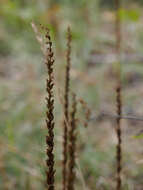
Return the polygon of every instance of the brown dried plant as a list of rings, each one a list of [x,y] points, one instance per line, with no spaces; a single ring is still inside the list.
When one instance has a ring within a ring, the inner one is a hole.
[[[122,155],[122,146],[121,148],[122,143],[122,139],[121,136],[122,138],[121,123],[122,107],[121,92],[121,86],[119,85],[116,90],[117,95],[116,99],[117,105],[117,115],[120,116],[116,119],[117,123],[117,127],[116,129],[118,142],[117,145],[117,151],[116,155],[117,163],[117,180],[116,189],[119,190],[121,189],[121,182],[122,184],[121,177],[121,173],[122,165],[121,167]]]
[[[121,190],[122,183],[121,179],[121,175],[122,165],[121,166],[122,158],[122,135],[121,124],[122,108],[121,91],[122,90],[121,85],[121,65],[120,61],[121,47],[121,21],[119,12],[120,10],[121,5],[121,1],[120,0],[116,0],[115,2],[116,8],[116,20],[115,24],[116,30],[115,29],[116,41],[116,51],[118,64],[117,79],[117,86],[116,90],[117,98],[116,96],[117,110],[117,115],[119,116],[116,120],[117,124],[116,131],[117,137],[118,143],[117,141],[116,153],[117,167],[117,171],[116,190]]]
[[[69,127],[70,127],[69,132],[69,139],[68,150],[69,154],[68,171],[67,188],[69,190],[74,190],[75,173],[74,168],[75,170],[75,160],[76,144],[76,132],[75,134],[76,126],[76,121],[75,117],[77,108],[77,103],[75,94],[73,94],[73,98],[71,99],[73,99],[71,116],[71,121]]]
[[[68,128],[67,124],[69,120],[69,93],[70,73],[71,57],[70,59],[71,51],[71,32],[70,27],[68,27],[67,34],[67,46],[66,63],[66,68],[65,83],[65,87],[64,104],[64,113],[66,121],[64,121],[64,126],[63,143],[63,169],[62,173],[63,177],[63,190],[66,190],[66,184],[67,178],[66,180],[67,174],[67,157],[68,159],[67,150],[68,133]]]
[[[47,104],[46,121],[48,132],[48,133],[46,137],[47,150],[46,148],[47,157],[48,157],[46,161],[47,167],[46,175],[47,179],[46,178],[47,186],[47,190],[55,190],[54,181],[55,176],[54,178],[55,173],[54,166],[54,155],[53,151],[54,147],[54,131],[53,133],[54,125],[54,112],[53,114],[54,106],[53,87],[54,87],[53,76],[53,71],[54,57],[53,59],[54,54],[52,48],[52,43],[48,28],[46,28],[46,35],[45,35],[47,47],[46,62],[47,70],[48,74],[46,82],[46,90],[48,95],[46,98]]]
[[[117,66],[116,75],[117,79],[117,83],[120,83],[121,85],[121,59],[120,61],[121,55],[121,39],[122,41],[121,32],[121,23],[120,12],[121,4],[121,0],[115,0],[115,15],[116,13],[115,18],[115,42],[116,40],[115,45],[115,49],[117,61],[116,66]]]

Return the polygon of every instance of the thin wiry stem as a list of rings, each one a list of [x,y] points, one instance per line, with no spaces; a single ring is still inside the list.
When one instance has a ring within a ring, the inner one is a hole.
[[[121,0],[115,0],[115,2],[116,8],[115,6],[116,12],[116,20],[115,24],[116,30],[115,29],[116,38],[116,46],[117,62],[118,66],[117,77],[117,86],[116,90],[117,98],[116,96],[117,110],[117,115],[120,117],[116,118],[117,125],[116,129],[117,137],[118,142],[117,143],[116,151],[117,169],[117,173],[116,190],[121,190],[122,183],[121,178],[121,172],[122,168],[121,164],[122,160],[122,137],[121,122],[122,108],[121,91],[121,65],[120,61],[121,45],[121,21],[119,12],[120,10],[121,4]]]
[[[117,61],[116,66],[117,64],[117,82],[120,83],[121,83],[121,39],[122,41],[121,36],[121,21],[120,14],[121,0],[115,0],[115,15],[116,13],[115,20],[115,40],[116,38],[115,47]]]
[[[76,121],[75,117],[77,104],[76,99],[76,97],[74,93],[73,96],[73,102],[71,116],[71,120],[69,132],[69,146],[68,148],[69,152],[69,156],[68,171],[67,188],[69,190],[74,190],[75,173],[74,168],[75,170],[75,160],[76,144],[76,135],[75,131],[76,127]]]
[[[54,156],[53,152],[54,146],[54,131],[53,133],[54,125],[54,112],[53,114],[54,106],[53,87],[54,87],[53,78],[53,71],[54,57],[53,59],[54,54],[53,54],[51,38],[49,34],[49,30],[47,28],[46,31],[46,35],[45,35],[47,42],[46,40],[47,47],[46,63],[47,69],[48,74],[46,82],[46,88],[48,96],[46,98],[47,104],[47,108],[46,117],[47,115],[46,121],[48,132],[47,136],[46,137],[47,151],[46,149],[47,157],[48,157],[46,161],[47,167],[46,176],[47,178],[46,183],[47,181],[47,190],[53,190],[55,189],[54,182],[54,176],[55,172],[54,167]]]
[[[126,115],[114,115],[106,113],[101,113],[101,116],[104,117],[105,116],[106,118],[106,116],[110,118],[117,119],[118,118],[123,119],[132,120],[141,121],[142,123],[143,119],[143,116],[141,119],[141,117]]]
[[[122,185],[121,176],[121,172],[122,168],[121,164],[122,160],[122,146],[121,148],[122,142],[122,138],[121,123],[121,119],[120,117],[116,119],[117,123],[117,129],[116,127],[117,137],[118,142],[117,145],[117,150],[116,154],[117,164],[117,180],[116,189],[119,190],[121,189],[121,183]],[[121,93],[121,86],[118,86],[116,90],[117,95],[116,99],[117,105],[117,115],[121,116],[122,114],[122,108]]]
[[[115,0],[115,4],[116,14],[115,26],[116,40],[116,53],[119,54],[120,54],[121,42],[121,21],[119,11],[120,11],[121,3],[120,1],[122,0]]]
[[[88,121],[91,121],[96,120],[94,121],[101,119],[108,118],[113,119],[117,119],[117,118],[129,120],[134,120],[138,121],[143,122],[143,117],[139,116],[141,117],[136,116],[123,114],[120,116],[116,114],[117,115],[110,113],[102,112],[96,115],[96,113],[94,116],[90,117]]]
[[[69,93],[70,77],[70,73],[71,57],[70,59],[71,51],[71,34],[70,27],[68,27],[67,34],[67,47],[66,64],[67,62],[66,66],[66,70],[65,83],[65,87],[64,104],[64,113],[67,123],[69,119]],[[67,173],[67,146],[68,132],[68,128],[66,123],[64,120],[64,126],[63,143],[63,169],[62,173],[63,177],[63,190],[66,190],[66,183],[67,179],[66,181]]]

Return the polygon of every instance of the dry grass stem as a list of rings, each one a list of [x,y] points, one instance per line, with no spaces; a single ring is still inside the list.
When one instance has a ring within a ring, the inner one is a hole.
[[[75,117],[77,109],[77,105],[76,98],[75,94],[73,94],[73,100],[71,116],[71,123],[69,131],[69,143],[68,148],[69,156],[68,171],[67,188],[69,190],[74,190],[75,174],[75,160],[76,144],[76,132],[75,134],[76,126],[76,121]]]
[[[46,170],[47,177],[47,181],[46,179],[47,185],[47,189],[49,190],[53,190],[55,189],[54,182],[54,176],[55,172],[54,167],[54,156],[53,152],[54,146],[54,131],[53,133],[54,125],[54,113],[53,115],[54,105],[53,88],[54,87],[53,78],[53,71],[54,57],[53,59],[54,54],[53,54],[51,38],[49,34],[49,30],[47,28],[45,37],[47,41],[46,40],[47,47],[46,63],[48,75],[46,86],[46,88],[48,96],[46,99],[47,103],[47,110],[46,114],[47,118],[46,121],[48,132],[47,137],[46,135],[47,153],[47,157],[48,157],[46,162],[47,166],[47,172]]]
[[[66,67],[65,83],[65,87],[64,102],[64,114],[67,121],[68,123],[69,113],[69,93],[70,77],[70,71],[71,57],[70,59],[71,51],[71,32],[69,27],[68,26],[67,35],[67,47],[66,64],[67,62]],[[63,143],[63,168],[62,172],[63,178],[63,190],[66,190],[66,184],[67,178],[66,180],[67,174],[67,157],[68,159],[67,153],[67,149],[68,133],[68,127],[65,121],[64,122],[64,126]]]
[[[117,162],[117,179],[116,190],[121,190],[121,183],[122,185],[121,176],[121,172],[122,168],[121,164],[122,160],[122,146],[121,148],[122,142],[122,138],[121,123],[121,119],[120,117],[116,119],[117,123],[117,129],[116,127],[117,137],[117,141],[118,139],[117,146],[116,158]],[[121,86],[118,86],[116,90],[117,98],[116,96],[117,108],[117,115],[121,116],[122,114],[122,108],[121,93]]]

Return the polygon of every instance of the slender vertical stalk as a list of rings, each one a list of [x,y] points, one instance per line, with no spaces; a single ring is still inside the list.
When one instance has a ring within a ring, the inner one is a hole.
[[[117,95],[116,99],[117,105],[117,113],[119,117],[116,119],[117,123],[117,129],[116,127],[117,137],[118,141],[116,149],[117,150],[116,154],[117,166],[117,179],[116,190],[120,190],[121,188],[122,183],[121,178],[121,172],[122,168],[121,164],[122,160],[122,146],[121,148],[122,143],[122,139],[121,136],[122,138],[121,123],[122,107],[121,92],[121,86],[119,85],[116,90]]]
[[[69,27],[68,26],[67,35],[67,47],[66,64],[67,62],[66,67],[65,83],[65,87],[64,104],[64,113],[66,121],[66,123],[64,120],[64,126],[63,143],[63,169],[62,173],[63,177],[63,190],[66,190],[66,183],[67,179],[66,181],[67,173],[67,147],[68,131],[67,125],[69,118],[69,93],[70,77],[70,73],[71,57],[70,59],[71,51],[71,32]]]
[[[117,110],[117,115],[120,117],[116,119],[117,125],[116,129],[117,139],[118,140],[116,150],[117,169],[116,190],[121,190],[122,183],[121,179],[122,161],[122,137],[121,122],[122,108],[121,91],[121,65],[120,61],[121,47],[121,21],[119,12],[120,10],[121,4],[121,0],[115,0],[116,17],[115,26],[116,44],[117,65],[118,64],[117,70],[118,68],[117,75],[117,86],[116,90],[117,98],[116,96]]]
[[[69,152],[69,156],[68,171],[67,188],[69,190],[74,190],[75,173],[74,171],[75,165],[75,160],[76,144],[76,135],[75,131],[76,127],[76,121],[75,117],[77,104],[76,99],[75,93],[74,95],[73,93],[73,102],[72,107],[71,118],[71,122],[69,128],[70,126],[69,133],[69,144],[68,148]]]
[[[116,41],[115,48],[117,60],[117,83],[121,83],[121,64],[120,60],[121,52],[121,39],[122,41],[121,36],[121,23],[120,14],[121,0],[115,0],[115,15],[116,13],[115,22],[115,37]]]
[[[47,150],[46,148],[47,157],[48,157],[46,161],[47,167],[46,175],[47,179],[46,178],[47,186],[47,190],[53,190],[55,189],[54,182],[54,176],[55,172],[54,167],[54,155],[53,151],[54,147],[54,131],[53,133],[54,125],[54,112],[53,114],[54,106],[53,87],[54,87],[53,78],[53,66],[54,62],[52,46],[51,38],[49,34],[49,30],[47,28],[46,31],[46,35],[45,35],[47,42],[46,40],[47,47],[46,63],[48,75],[47,74],[46,87],[47,95],[46,100],[47,102],[46,121],[48,132],[48,133],[46,137]]]
[[[120,10],[121,4],[121,0],[115,0],[115,4],[116,14],[115,26],[116,40],[116,53],[119,54],[120,54],[121,42],[121,21],[119,12]]]

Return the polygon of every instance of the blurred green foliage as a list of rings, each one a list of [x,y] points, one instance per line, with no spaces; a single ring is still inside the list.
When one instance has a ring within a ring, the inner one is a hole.
[[[131,10],[120,9],[119,13],[120,15],[121,20],[125,21],[129,21],[136,22],[139,20],[140,16],[140,14],[138,10],[132,9],[133,10],[129,9]]]
[[[100,7],[103,8],[101,7],[106,8],[115,8],[115,0],[105,0],[107,1],[103,0],[98,1],[100,2]],[[121,0],[121,3],[125,5],[128,5],[134,3],[132,4],[136,4],[140,5],[141,4],[142,5],[143,4],[143,0],[135,0],[137,1],[131,0],[125,0],[127,1]]]

